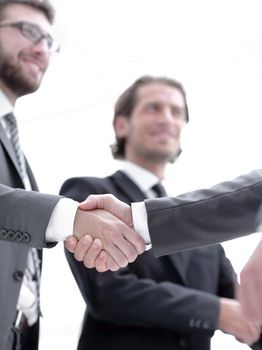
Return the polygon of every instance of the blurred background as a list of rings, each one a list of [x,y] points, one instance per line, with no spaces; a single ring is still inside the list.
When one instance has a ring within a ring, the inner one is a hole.
[[[174,195],[198,188],[206,187],[261,167],[262,65],[261,0],[114,0],[76,0],[72,1],[52,0],[58,12],[55,30],[62,47],[60,54],[52,59],[50,68],[38,92],[19,101],[16,107],[21,133],[21,142],[36,176],[41,191],[57,194],[64,180],[73,176],[106,176],[120,167],[119,162],[112,159],[109,146],[114,140],[112,126],[113,106],[118,95],[138,77],[145,74],[170,76],[181,81],[186,88],[190,114],[190,122],[183,135],[183,153],[180,159],[168,169],[165,181],[168,188]],[[40,344],[40,350],[54,349],[75,350],[84,309],[84,303],[67,265],[63,252],[63,243],[44,253],[44,260],[42,286],[42,307],[43,315]],[[257,234],[250,237],[234,240],[223,244],[237,272],[241,270],[261,235]],[[213,341],[213,349],[249,349],[229,336],[216,331]]]

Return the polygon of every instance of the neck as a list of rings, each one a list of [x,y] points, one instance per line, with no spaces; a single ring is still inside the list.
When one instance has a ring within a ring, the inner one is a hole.
[[[137,159],[132,159],[129,157],[126,158],[126,159],[143,168],[151,172],[159,178],[159,180],[162,180],[164,177],[164,173],[166,165],[166,162],[162,162],[162,163],[154,161],[145,160]]]
[[[13,93],[6,85],[2,84],[1,80],[0,83],[0,88],[4,93],[14,108],[17,98],[16,94]]]

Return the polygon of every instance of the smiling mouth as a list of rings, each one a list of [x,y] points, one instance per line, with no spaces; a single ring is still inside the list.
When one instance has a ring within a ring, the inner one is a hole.
[[[151,133],[152,136],[158,138],[165,138],[172,139],[176,138],[176,136],[168,131],[164,131],[160,132],[155,132]]]
[[[35,59],[31,57],[28,57],[24,56],[23,58],[22,56],[22,61],[28,66],[32,67],[35,70],[33,71],[44,72],[43,64],[38,60]]]

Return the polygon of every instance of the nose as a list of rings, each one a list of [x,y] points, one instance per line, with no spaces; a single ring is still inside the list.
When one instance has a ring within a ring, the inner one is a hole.
[[[169,107],[165,107],[165,109],[164,107],[161,114],[161,118],[162,122],[171,123],[173,123],[175,119],[174,118],[173,114],[170,108]]]
[[[34,45],[34,49],[37,54],[43,56],[47,56],[48,58],[50,54],[50,50],[48,46],[46,38],[43,37],[43,38],[36,43]]]

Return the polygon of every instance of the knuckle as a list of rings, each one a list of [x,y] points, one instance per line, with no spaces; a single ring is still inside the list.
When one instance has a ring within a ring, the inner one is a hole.
[[[130,255],[129,260],[129,262],[134,262],[136,260],[137,256],[137,254],[135,254],[135,251],[134,253]]]
[[[79,253],[81,252],[75,252],[74,257],[76,260],[80,262],[81,261],[83,261],[83,255]]]
[[[89,269],[93,267],[91,263],[89,263],[91,262],[85,259],[83,263],[84,263],[85,267],[89,268]]]
[[[95,250],[100,250],[102,248],[102,244],[101,240],[96,238],[93,242],[92,244],[92,248]]]
[[[121,268],[122,266],[122,268],[127,266],[129,261],[128,260],[126,257],[124,257],[120,259],[119,264]]]

